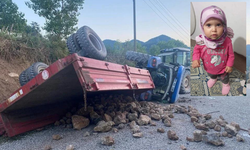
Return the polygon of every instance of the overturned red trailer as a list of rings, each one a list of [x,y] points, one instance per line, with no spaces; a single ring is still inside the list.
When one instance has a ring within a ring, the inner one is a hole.
[[[57,61],[44,70],[26,84],[17,90],[5,101],[0,104],[0,134],[6,132],[9,137],[10,137],[32,130],[42,127],[49,124],[53,123],[65,114],[69,110],[80,101],[84,101],[85,107],[87,106],[87,102],[86,95],[96,94],[98,92],[114,92],[119,91],[136,94],[137,93],[141,93],[147,90],[155,88],[153,81],[148,70],[141,69],[128,66],[93,59],[79,56],[75,53]]]

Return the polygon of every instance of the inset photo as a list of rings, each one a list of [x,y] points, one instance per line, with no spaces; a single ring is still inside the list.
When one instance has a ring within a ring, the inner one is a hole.
[[[190,50],[191,54],[190,57],[191,65],[190,69],[191,75],[191,96],[246,96],[246,30],[246,2],[191,2],[191,39]]]

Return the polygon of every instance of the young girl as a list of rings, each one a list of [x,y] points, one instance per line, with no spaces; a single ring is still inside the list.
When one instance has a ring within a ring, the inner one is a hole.
[[[200,26],[202,34],[196,37],[196,44],[193,51],[193,58],[192,67],[195,68],[200,67],[200,58],[202,59],[204,68],[207,72],[211,79],[206,83],[210,89],[216,82],[219,76],[223,84],[222,91],[222,95],[227,95],[230,89],[229,80],[229,75],[232,71],[232,67],[234,63],[234,55],[231,38],[233,37],[233,30],[227,26],[226,17],[222,9],[216,6],[210,6],[206,8],[201,12],[200,22]]]

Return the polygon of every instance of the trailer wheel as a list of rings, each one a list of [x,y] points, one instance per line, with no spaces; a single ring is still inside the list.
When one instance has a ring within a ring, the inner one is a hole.
[[[151,55],[146,54],[138,52],[131,51],[127,51],[126,54],[126,59],[131,61],[135,61],[137,63],[144,64],[142,65],[147,65],[147,63],[149,59],[151,56]]]
[[[37,62],[33,64],[27,69],[27,73],[28,81],[30,81],[32,79],[37,75],[48,67],[48,65],[44,63],[41,62]]]
[[[19,76],[19,82],[21,86],[25,85],[28,81],[27,76],[27,72],[26,74],[27,70],[27,69],[23,71]]]
[[[180,89],[180,92],[178,93],[182,94],[186,94],[190,93],[190,71],[188,70],[186,70],[183,77]]]
[[[68,38],[66,43],[70,54],[76,53],[81,56],[85,56],[85,55],[81,49],[76,39],[76,34],[75,33],[71,35],[68,37]]]
[[[103,60],[106,58],[107,54],[107,52],[104,44],[100,38],[92,29],[87,26],[84,26],[79,29],[78,30],[76,34],[76,38],[81,48],[81,52],[82,50],[88,57],[96,59]]]

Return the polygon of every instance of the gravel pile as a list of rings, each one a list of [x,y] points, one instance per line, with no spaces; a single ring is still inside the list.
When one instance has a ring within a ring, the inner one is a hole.
[[[87,111],[83,108],[78,109],[74,108],[53,125],[47,126],[42,130],[29,132],[12,138],[1,137],[0,142],[0,149],[12,150],[15,149],[59,149],[57,150],[66,149],[118,149],[120,150],[127,149],[204,149],[250,149],[250,136],[247,129],[250,128],[249,119],[249,109],[250,103],[246,96],[236,100],[235,97],[191,97],[188,95],[182,95],[176,104],[165,104],[154,102],[138,102],[127,96],[118,95],[116,96],[96,97],[88,102],[94,102],[88,105]]]

